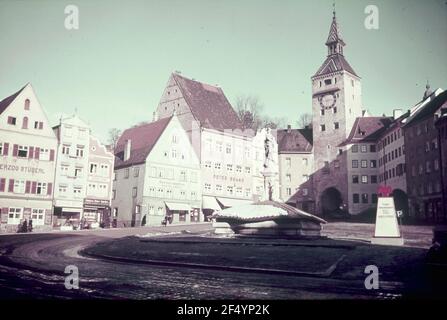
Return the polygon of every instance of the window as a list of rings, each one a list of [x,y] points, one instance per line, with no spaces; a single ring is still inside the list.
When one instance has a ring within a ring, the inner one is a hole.
[[[353,195],[353,203],[355,204],[359,203],[359,194],[355,193]]]
[[[431,163],[432,162],[428,161],[426,163],[426,173],[430,173],[431,171]]]
[[[361,168],[367,168],[368,167],[368,163],[367,160],[361,160]]]
[[[301,177],[303,178],[303,182],[305,182],[309,180],[309,175],[305,174]]]
[[[325,110],[323,107],[320,111],[320,115],[323,116],[325,115]]]
[[[14,187],[13,192],[16,193],[25,193],[25,181],[23,180],[14,180]]]
[[[32,209],[31,218],[33,222],[33,226],[38,225],[44,225],[44,216],[45,210],[43,209]]]
[[[334,166],[335,168],[339,168],[340,166],[340,161],[338,160],[334,160]]]
[[[334,114],[337,113],[337,107],[333,107],[333,112]]]
[[[334,125],[334,129],[339,129],[339,122],[335,122]]]
[[[24,117],[22,121],[22,129],[28,129],[28,117]]]
[[[76,152],[76,157],[82,158],[84,154],[84,152],[83,147],[77,147]]]
[[[8,224],[18,224],[21,223],[23,211],[22,213],[23,208],[9,208],[8,215]]]
[[[367,204],[368,202],[368,194],[364,193],[363,192],[361,199],[362,197],[362,203]]]
[[[69,155],[70,153],[70,146],[68,145],[63,145],[62,150],[62,154]]]
[[[14,117],[9,116],[7,122],[9,125],[16,125],[16,118]]]
[[[375,193],[371,195],[371,202],[374,204],[378,202],[378,198],[377,193],[376,195]]]
[[[359,183],[359,176],[357,175],[353,175],[352,178],[352,183],[357,184]]]
[[[82,175],[82,171],[83,171],[81,167],[79,167],[75,168],[74,178],[75,177],[81,177]]]
[[[129,177],[129,168],[125,168],[124,176],[127,180]]]
[[[308,189],[307,188],[303,188],[302,191],[303,196],[307,196],[308,194]]]
[[[226,144],[226,152],[227,154],[231,154],[232,148],[231,144]]]
[[[65,129],[64,131],[64,135],[67,137],[72,137],[72,131],[73,131],[71,126],[65,126],[64,129]]]
[[[132,192],[132,196],[133,198],[137,197],[137,187],[133,187]]]
[[[358,168],[358,160],[352,160],[352,168]]]
[[[245,172],[248,174],[250,174],[251,170],[251,168],[249,167],[245,167]]]
[[[216,192],[220,193],[221,191],[222,193],[222,185],[218,184],[215,186]]]
[[[221,163],[217,163],[216,161],[215,165],[215,169],[220,170],[221,168]]]
[[[138,214],[141,212],[141,206],[139,205],[135,205],[135,213]]]
[[[353,145],[351,149],[352,153],[357,153],[358,151],[358,145]]]
[[[361,178],[361,182],[364,184],[368,183],[368,176],[366,175],[362,175]]]
[[[47,193],[47,183],[42,183],[38,182],[37,185],[36,194],[42,195],[46,195]]]
[[[286,180],[287,182],[291,182],[291,174],[286,174]]]
[[[134,170],[134,177],[138,177],[139,175],[139,167],[135,167]]]
[[[325,85],[331,85],[332,83],[332,79],[325,79],[324,81]]]
[[[367,146],[365,145],[361,145],[361,151],[362,153],[366,153],[367,151]]]
[[[370,145],[370,152],[376,152],[376,145]]]
[[[227,186],[227,192],[229,195],[233,195],[233,186]]]
[[[211,168],[211,161],[206,161],[204,166],[206,167],[204,168]]]
[[[174,147],[171,151],[171,156],[173,159],[177,158],[177,151]]]
[[[186,181],[187,179],[186,174],[187,176],[187,174],[185,170],[181,170],[180,173],[180,181]]]
[[[250,197],[251,191],[251,189],[250,188],[246,188],[245,191],[245,197]]]
[[[371,182],[372,184],[376,184],[377,182],[377,175],[371,175]]]
[[[377,161],[375,160],[370,160],[370,167],[372,168],[376,168],[377,166]]]
[[[39,150],[39,160],[49,161],[50,159],[50,153],[49,149],[41,148]]]
[[[58,189],[60,194],[66,194],[67,190],[67,186],[65,185],[60,184]]]
[[[291,196],[291,188],[286,188],[286,194],[287,196]]]
[[[233,171],[233,165],[231,164],[227,164],[227,171],[231,171],[229,172]]]
[[[207,183],[205,183],[204,187],[205,191],[210,192],[211,190],[211,184]]]
[[[68,174],[69,166],[67,165],[61,165],[61,176],[67,176]]]
[[[321,125],[320,126],[320,131],[324,132],[325,130],[325,125],[323,124]]]
[[[287,157],[286,160],[286,165],[289,169],[291,166],[291,158]]]
[[[23,158],[27,158],[28,156],[28,146],[18,146],[18,151],[17,156]]]
[[[24,105],[24,109],[26,110],[30,110],[30,100],[28,99],[26,99]]]
[[[177,143],[177,137],[178,136],[174,135],[172,137],[172,143],[175,144]]]
[[[97,166],[98,168],[97,164],[93,163],[90,163],[90,167],[89,171],[91,174],[95,174],[97,171]]]
[[[436,159],[434,161],[434,170],[437,170],[435,171],[439,170],[439,161],[440,160]],[[1,155],[1,151],[0,153]]]

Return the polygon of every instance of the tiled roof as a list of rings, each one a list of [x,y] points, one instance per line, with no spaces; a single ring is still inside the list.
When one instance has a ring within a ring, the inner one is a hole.
[[[1,101],[0,102],[0,113],[1,115],[14,100],[23,90],[27,85],[26,85],[20,89],[20,90],[13,94],[7,97]]]
[[[326,45],[327,45],[338,42],[344,43],[341,37],[340,32],[337,21],[336,20],[335,14],[334,14],[329,33],[326,43]]]
[[[226,129],[242,129],[242,124],[237,114],[227,99],[221,88],[183,77],[176,73],[172,74],[181,91],[193,115],[200,123],[203,127],[222,131]]]
[[[311,152],[313,147],[312,134],[312,129],[279,129],[277,131],[278,153],[296,152]]]
[[[385,129],[392,123],[393,119],[390,117],[358,117],[355,121],[352,129],[348,137],[342,145],[354,143],[369,142],[375,142],[380,136]]]
[[[435,94],[438,90],[435,91],[435,92],[430,95],[430,99],[432,99],[432,100],[428,102],[421,108],[414,113],[414,115],[410,116],[405,124],[405,126],[406,126],[415,122],[416,121],[426,118],[428,116],[433,115],[436,111],[442,107],[447,109],[447,90],[445,90],[437,95],[436,97]]]
[[[328,56],[324,63],[321,66],[313,77],[328,74],[339,71],[346,71],[356,76],[358,76],[356,73],[344,57],[343,55],[339,54],[335,54]]]
[[[157,121],[131,128],[124,131],[118,141],[115,152],[115,169],[126,167],[133,165],[144,163],[147,157],[163,132],[172,118],[171,116],[167,118],[164,118]],[[131,150],[129,159],[124,162],[124,152],[127,140],[131,140]]]

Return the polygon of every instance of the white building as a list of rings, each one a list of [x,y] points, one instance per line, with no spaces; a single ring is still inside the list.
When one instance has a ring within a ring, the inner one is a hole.
[[[32,85],[28,84],[16,93],[0,101],[0,215],[0,232],[15,232],[19,224],[26,220],[32,220],[34,230],[50,229],[52,222],[52,203],[54,179],[55,157],[55,151],[57,147],[57,139],[49,124],[47,117],[35,94]]]
[[[253,149],[253,132],[243,132],[240,120],[220,87],[204,83],[173,73],[168,82],[156,111],[157,118],[168,118],[175,112],[191,140],[193,147],[200,159],[202,175],[203,211],[206,217],[216,210],[244,203],[249,203],[259,198],[262,190],[252,190],[257,187],[253,182],[253,176],[255,172],[253,166],[253,160],[256,155]]]
[[[88,172],[89,168],[90,127],[76,115],[59,120],[61,123],[53,128],[59,142],[57,155],[56,178],[54,197],[54,211],[57,221],[55,226],[68,227],[73,226],[77,227],[83,217],[84,201],[86,197]]]
[[[113,216],[118,226],[160,225],[161,221],[167,216],[172,223],[204,221],[201,210],[202,191],[201,187],[200,162],[190,142],[187,134],[176,116],[171,116],[154,122],[138,126],[125,130],[118,141],[115,153],[115,178],[113,186],[113,196],[112,200]]]

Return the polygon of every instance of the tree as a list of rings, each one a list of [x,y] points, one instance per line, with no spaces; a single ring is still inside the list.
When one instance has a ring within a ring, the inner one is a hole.
[[[263,121],[261,114],[263,107],[259,100],[258,96],[253,96],[239,95],[236,99],[235,105],[237,114],[242,123],[244,129],[252,129],[255,131],[262,126]]]
[[[111,128],[108,133],[109,137],[108,138],[108,142],[113,152],[114,152],[118,141],[121,135],[121,131],[120,130],[116,128]]]
[[[312,127],[312,115],[308,113],[304,113],[300,115],[298,122],[298,127],[302,129],[306,128],[306,126]]]

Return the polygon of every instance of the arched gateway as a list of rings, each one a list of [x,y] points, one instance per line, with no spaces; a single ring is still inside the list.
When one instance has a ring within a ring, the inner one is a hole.
[[[321,206],[323,215],[326,215],[338,212],[343,202],[341,192],[334,187],[331,187],[324,190],[321,196]]]

